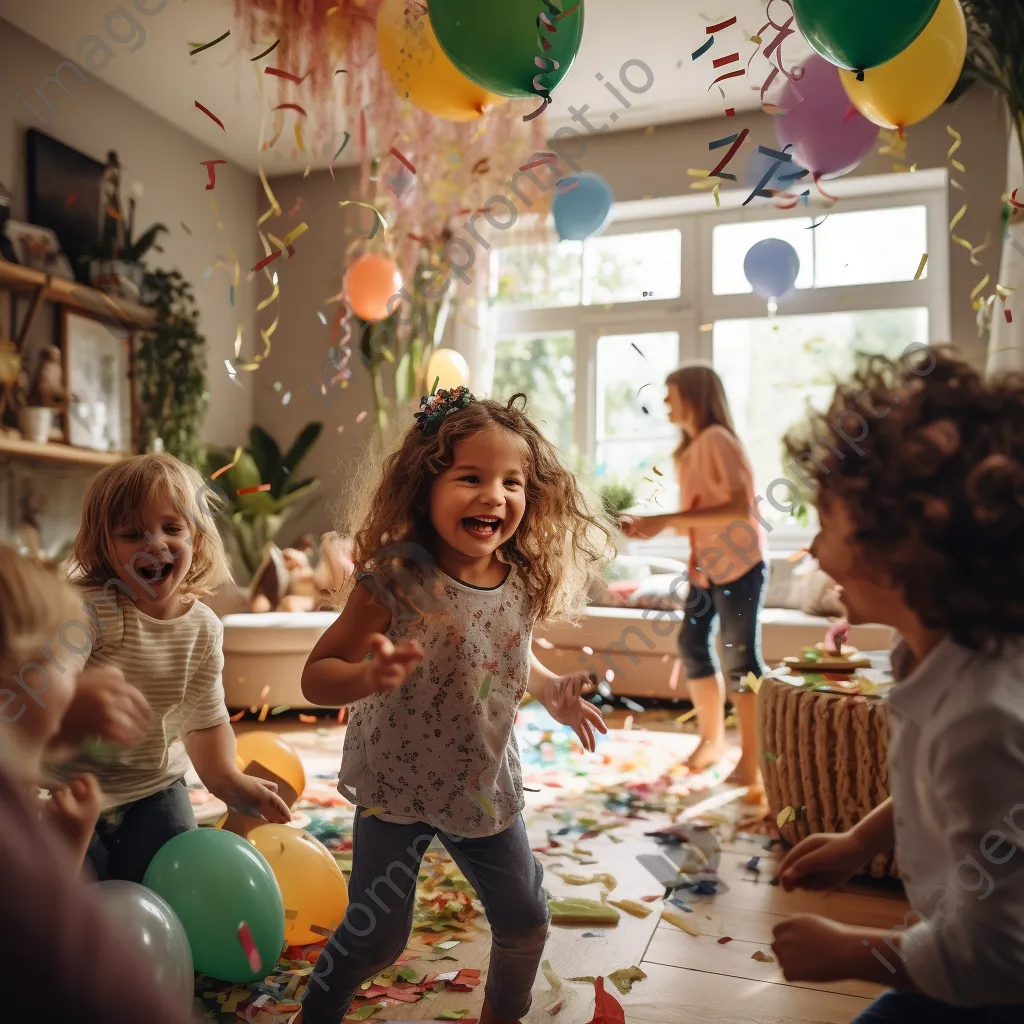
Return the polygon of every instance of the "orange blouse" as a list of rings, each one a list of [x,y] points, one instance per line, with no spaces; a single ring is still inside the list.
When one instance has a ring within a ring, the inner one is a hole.
[[[676,461],[681,511],[714,508],[728,503],[735,491],[741,491],[748,509],[756,510],[756,497],[753,472],[744,448],[738,438],[723,426],[713,425],[700,432]],[[690,541],[689,577],[696,585],[707,587],[709,583],[724,584],[737,580],[767,556],[767,533],[752,511],[728,521],[690,528],[686,531]]]

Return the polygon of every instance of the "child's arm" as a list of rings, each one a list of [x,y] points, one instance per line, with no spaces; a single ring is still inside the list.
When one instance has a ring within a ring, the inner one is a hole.
[[[390,624],[391,613],[377,603],[362,585],[356,585],[340,616],[317,642],[305,664],[301,681],[303,695],[313,704],[330,707],[344,706],[378,691],[394,689],[404,683],[423,654],[419,645],[413,642],[394,645],[383,634]]]
[[[223,666],[222,631],[218,623],[216,634],[211,638],[209,650],[192,678],[186,698],[188,706],[183,716],[181,735],[186,751],[199,777],[210,792],[233,809],[274,822],[286,823],[291,820],[290,810],[277,794],[275,784],[246,775],[239,770],[235,761],[236,746],[234,733],[225,704],[222,677]]]
[[[95,776],[87,774],[73,780],[69,785],[55,788],[51,791],[51,799],[47,801],[45,811],[51,823],[69,844],[78,868],[83,865],[101,808],[101,791]]]
[[[531,649],[531,667],[527,690],[548,712],[559,723],[571,726],[586,750],[593,751],[596,746],[595,731],[606,734],[607,728],[600,711],[582,697],[584,690],[593,689],[593,681],[590,673],[582,670],[561,677],[545,667]]]
[[[150,715],[150,707],[138,689],[127,682],[119,668],[103,665],[87,665],[78,675],[74,697],[62,718],[59,732],[49,744],[52,749],[76,747],[88,739],[98,739],[126,748],[132,747],[143,738]]]
[[[277,794],[277,785],[271,782],[246,775],[238,769],[235,761],[236,745],[234,733],[229,722],[213,727],[189,732],[184,738],[185,748],[196,771],[211,794],[222,800],[231,809],[253,817],[261,817],[271,822],[288,823],[292,818],[289,808]]]

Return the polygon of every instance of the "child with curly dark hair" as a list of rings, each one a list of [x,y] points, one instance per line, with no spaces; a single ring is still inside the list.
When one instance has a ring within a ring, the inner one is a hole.
[[[417,420],[385,463],[379,486],[363,491],[368,504],[355,537],[355,581],[341,615],[315,646],[302,673],[303,694],[316,705],[353,705],[345,741],[338,789],[357,805],[349,909],[318,960],[301,1009],[303,1024],[340,1024],[359,985],[393,963],[405,947],[411,929],[420,861],[434,836],[442,842],[481,898],[493,932],[482,1024],[517,1020],[526,1015],[547,932],[548,914],[540,866],[532,853],[522,816],[523,788],[513,722],[522,697],[529,691],[558,722],[571,726],[587,750],[595,749],[595,732],[607,731],[600,712],[581,697],[590,682],[586,671],[559,677],[542,666],[530,649],[536,621],[577,615],[610,547],[611,523],[595,512],[553,447],[518,406],[519,394],[506,403],[478,399],[462,388],[425,398]]]
[[[1024,471],[1024,380],[988,382],[946,350],[929,350],[911,372],[880,357],[863,357],[852,382],[838,386],[829,412],[786,443],[815,487],[821,527],[812,550],[823,568],[840,584],[851,623],[875,621],[893,626],[902,637],[892,662],[898,681],[888,699],[890,798],[847,833],[809,836],[787,854],[779,872],[783,887],[830,888],[844,883],[877,854],[894,847],[912,911],[890,931],[846,926],[806,914],[777,925],[773,946],[788,980],[860,979],[891,986],[856,1021],[1010,1022],[1024,1019]],[[832,423],[851,436],[855,422],[857,443],[848,452],[821,442]]]

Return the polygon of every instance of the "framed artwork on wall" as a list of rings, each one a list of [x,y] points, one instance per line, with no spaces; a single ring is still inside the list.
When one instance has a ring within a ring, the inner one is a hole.
[[[68,444],[91,449],[129,453],[134,452],[134,401],[132,353],[133,337],[129,331],[93,318],[64,310],[62,343],[66,388],[68,396],[68,413],[65,418]]]

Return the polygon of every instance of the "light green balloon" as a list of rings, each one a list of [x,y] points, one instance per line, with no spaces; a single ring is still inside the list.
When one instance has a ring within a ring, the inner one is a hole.
[[[442,48],[455,66],[467,77],[495,94],[510,97],[531,97],[539,95],[534,88],[534,78],[539,75],[541,87],[550,91],[562,80],[574,61],[581,43],[584,20],[584,3],[573,0],[559,0],[553,5],[562,11],[575,10],[559,21],[542,0],[430,0],[429,13],[432,26]],[[538,26],[537,18],[544,13],[556,27],[554,33]],[[540,41],[541,36],[551,44],[550,50],[544,49]],[[534,60],[544,58],[541,67]]]
[[[256,981],[271,973],[283,949],[285,927],[284,906],[279,886],[267,861],[252,845],[238,835],[217,829],[203,828],[175,836],[160,849],[149,865],[143,884],[163,898],[176,913],[188,938],[195,970],[220,980],[238,983]],[[262,962],[259,970],[253,970],[239,940],[238,930],[241,923],[247,924]]]

